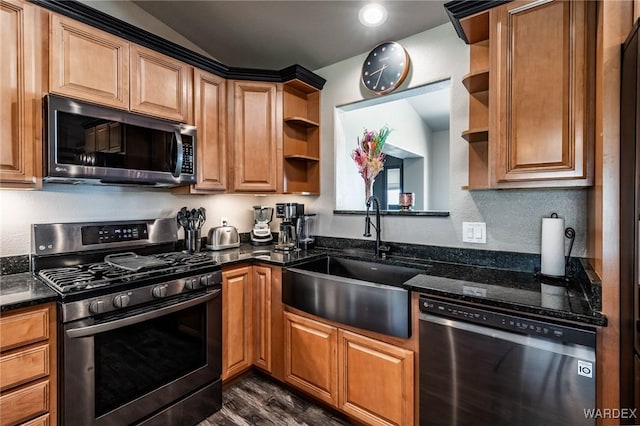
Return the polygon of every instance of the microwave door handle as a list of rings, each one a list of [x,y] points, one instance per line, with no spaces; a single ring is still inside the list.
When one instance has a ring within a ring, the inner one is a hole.
[[[181,174],[184,157],[183,144],[181,134],[179,129],[175,129],[174,134],[176,146],[176,158],[175,169],[172,174],[177,179]]]
[[[112,321],[94,325],[70,329],[65,332],[69,338],[78,338],[96,335],[96,334],[139,323],[188,308],[206,302],[215,298],[221,293],[221,290],[214,291],[187,301],[168,306],[129,317],[119,319]]]

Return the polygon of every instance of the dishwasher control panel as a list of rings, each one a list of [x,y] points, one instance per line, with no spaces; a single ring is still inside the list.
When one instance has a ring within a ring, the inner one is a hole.
[[[563,342],[580,344],[595,347],[595,330],[585,330],[567,325],[561,325],[535,319],[521,317],[507,313],[473,307],[453,303],[420,296],[420,313],[463,321],[527,335],[541,337]],[[424,320],[422,314],[420,320]]]

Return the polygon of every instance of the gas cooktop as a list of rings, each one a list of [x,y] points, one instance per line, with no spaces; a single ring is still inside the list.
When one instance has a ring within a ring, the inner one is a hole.
[[[156,278],[163,278],[184,273],[197,273],[204,268],[210,268],[218,263],[205,253],[169,252],[145,256],[140,256],[133,253],[125,253],[111,256],[107,255],[104,262],[82,264],[38,270],[38,276],[61,294],[100,288],[138,282]]]

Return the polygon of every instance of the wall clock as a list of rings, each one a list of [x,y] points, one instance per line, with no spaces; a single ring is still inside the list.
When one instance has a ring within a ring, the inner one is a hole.
[[[403,82],[407,75],[410,67],[410,59],[408,54],[404,48],[397,42],[384,42],[377,46],[372,50],[364,61],[361,73],[362,82],[365,87],[372,92],[378,94],[383,94],[388,93],[394,90]]]

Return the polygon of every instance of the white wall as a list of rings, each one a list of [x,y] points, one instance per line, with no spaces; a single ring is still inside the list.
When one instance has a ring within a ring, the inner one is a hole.
[[[175,43],[200,54],[212,58],[209,54],[162,22],[157,19],[131,1],[115,0],[78,0],[82,3],[93,8],[158,36]]]
[[[446,131],[434,132],[433,135],[430,162],[428,169],[430,176],[429,199],[428,208],[431,210],[449,210],[449,159],[450,131]]]
[[[585,256],[586,210],[586,190],[513,190],[468,192],[460,189],[467,181],[467,144],[459,135],[468,125],[468,94],[460,82],[468,67],[468,46],[458,39],[451,25],[446,24],[400,41],[411,56],[412,68],[402,88],[413,87],[450,78],[452,99],[449,155],[450,177],[448,185],[451,216],[445,218],[415,217],[411,218],[383,217],[382,238],[388,241],[447,246],[539,253],[541,218],[555,212],[565,219],[566,225],[574,227],[577,233],[574,254]],[[34,223],[173,217],[182,206],[207,208],[209,218],[203,229],[218,225],[221,217],[226,217],[243,232],[249,232],[252,224],[252,206],[258,204],[272,205],[282,201],[295,201],[305,203],[306,211],[318,214],[315,226],[317,235],[353,238],[362,238],[363,216],[332,215],[335,208],[335,185],[357,185],[362,180],[356,173],[352,179],[336,181],[334,150],[334,107],[361,100],[371,95],[362,91],[359,81],[359,72],[367,51],[360,55],[315,71],[328,80],[321,96],[321,156],[322,160],[321,181],[322,196],[316,197],[224,195],[204,196],[176,196],[165,190],[59,185],[46,185],[43,191],[22,191],[0,190],[0,256],[22,255],[30,252],[30,225]],[[461,225],[463,221],[482,221],[487,223],[487,245],[474,245],[461,242]],[[278,222],[274,219],[271,229],[277,229]],[[104,2],[117,5],[121,2]]]
[[[158,190],[85,185],[79,186],[60,184],[45,185],[43,191],[22,191],[0,190],[0,256],[24,255],[30,253],[30,225],[36,223],[75,222],[93,221],[149,219],[161,217],[175,217],[179,209],[184,206],[191,208],[205,207],[207,211],[207,220],[203,228],[203,237],[210,227],[219,225],[222,217],[228,218],[230,225],[237,226],[240,232],[249,232],[253,224],[253,213],[252,206],[263,203],[261,197],[242,195],[181,196],[173,195],[166,189]],[[182,238],[182,229],[178,235]]]
[[[412,61],[411,70],[401,89],[451,78],[451,119],[449,153],[450,178],[448,184],[450,217],[423,217],[403,218],[388,216],[383,218],[382,238],[388,241],[534,253],[540,253],[541,218],[555,212],[565,219],[566,225],[576,228],[574,254],[584,257],[586,253],[586,190],[517,190],[465,191],[460,188],[467,184],[468,145],[459,135],[468,127],[468,94],[461,83],[462,77],[469,70],[468,47],[456,35],[450,23],[399,41],[407,49]],[[334,106],[349,104],[372,96],[361,88],[359,77],[362,63],[368,52],[359,55],[315,71],[328,80],[321,94],[321,156],[322,160],[321,181],[322,195],[307,202],[307,209],[318,213],[317,231],[319,235],[341,237],[362,238],[363,217],[355,215],[333,215],[336,185],[349,186],[362,184],[357,172],[351,179],[334,180],[336,161],[351,161],[350,158],[335,158],[334,143],[339,136],[334,131]],[[462,243],[461,230],[463,221],[487,222],[487,244],[482,245]]]

